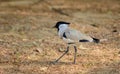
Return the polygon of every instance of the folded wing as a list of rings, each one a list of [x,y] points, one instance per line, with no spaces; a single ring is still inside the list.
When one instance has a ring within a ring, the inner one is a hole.
[[[63,32],[63,37],[67,39],[68,39],[78,42],[92,42],[93,41],[93,37],[92,39],[91,37],[84,34],[78,31],[71,29],[66,29],[64,33]]]

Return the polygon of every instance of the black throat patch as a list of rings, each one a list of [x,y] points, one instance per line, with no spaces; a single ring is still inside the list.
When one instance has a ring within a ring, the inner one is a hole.
[[[65,33],[64,31],[63,36],[64,38],[68,38],[67,37]]]

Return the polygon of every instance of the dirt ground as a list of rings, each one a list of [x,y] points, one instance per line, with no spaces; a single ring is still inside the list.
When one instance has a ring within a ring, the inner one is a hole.
[[[120,0],[0,0],[0,74],[120,74]],[[90,43],[81,43],[76,46],[78,46],[77,59],[76,64],[72,64],[73,60],[73,58],[74,50],[72,46],[70,48],[70,52],[61,59],[58,63],[54,64],[51,63],[61,55],[63,54],[66,48],[66,44],[57,36],[57,30],[53,28],[52,28],[55,24],[58,21],[66,21],[71,23],[70,27],[78,30],[91,36],[101,39],[105,39],[105,41],[98,43],[100,44]]]

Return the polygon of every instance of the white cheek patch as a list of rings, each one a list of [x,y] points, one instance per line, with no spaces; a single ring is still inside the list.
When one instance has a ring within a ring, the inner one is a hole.
[[[64,30],[69,27],[68,26],[67,24],[61,24],[59,27],[59,29]]]
[[[61,24],[59,27],[59,30],[58,35],[61,37],[59,38],[63,37],[64,30],[65,31],[68,27],[69,26],[65,24]]]

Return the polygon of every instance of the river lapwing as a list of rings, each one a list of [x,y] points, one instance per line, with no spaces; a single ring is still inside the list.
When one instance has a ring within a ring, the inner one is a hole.
[[[69,50],[69,46],[70,44],[74,44],[79,42],[93,42],[98,43],[101,41],[99,39],[95,38],[92,37],[80,32],[81,31],[79,31],[72,29],[69,27],[70,23],[69,22],[59,21],[59,23],[58,21],[54,27],[55,28],[57,28],[59,37],[65,41],[68,45],[66,50],[64,54],[61,55],[58,59],[54,61],[54,63],[58,62]],[[75,52],[74,56],[74,60],[73,62],[75,65],[76,61],[77,47],[74,45]]]

